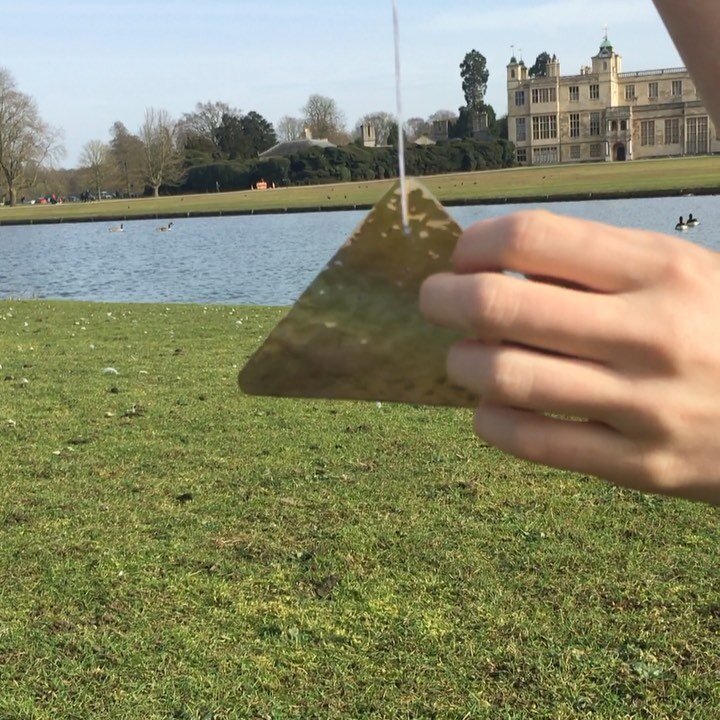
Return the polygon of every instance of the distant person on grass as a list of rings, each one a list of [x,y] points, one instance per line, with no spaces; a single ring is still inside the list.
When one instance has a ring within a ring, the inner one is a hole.
[[[470,339],[449,350],[448,374],[457,383],[481,394],[484,399],[475,416],[475,429],[480,436],[509,453],[539,463],[597,476],[630,488],[720,503],[720,255],[677,239],[645,231],[627,230],[533,211],[477,223],[464,232],[454,256],[455,273],[431,276],[421,289],[421,309],[431,322],[465,331]],[[720,0],[654,0],[712,115],[720,126]],[[536,278],[530,282],[499,273],[505,269]]]

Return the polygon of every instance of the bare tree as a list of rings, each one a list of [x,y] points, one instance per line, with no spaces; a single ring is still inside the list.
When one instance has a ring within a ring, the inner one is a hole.
[[[305,121],[301,118],[286,116],[281,117],[276,126],[276,133],[280,141],[293,141],[304,137]]]
[[[217,134],[225,116],[241,117],[242,113],[239,109],[233,108],[226,102],[215,102],[197,103],[194,112],[184,114],[178,124],[178,137],[180,144],[184,145],[188,138],[193,137],[198,138],[212,146],[217,148]]]
[[[40,117],[34,99],[18,90],[10,72],[0,66],[0,170],[7,186],[10,206],[15,204],[18,191],[33,185],[41,167],[64,154],[64,149],[59,142],[59,133],[44,123]]]
[[[454,121],[458,119],[458,114],[450,110],[439,110],[434,113],[428,117],[428,123],[432,124],[433,122],[438,121],[442,121],[447,120]]]
[[[410,118],[405,124],[406,126],[406,133],[409,141],[413,141],[424,135],[430,134],[432,131],[431,123],[419,117]]]
[[[371,125],[375,129],[376,142],[378,146],[386,145],[392,129],[397,125],[397,121],[394,115],[389,113],[380,111],[363,116],[356,125],[356,132],[359,136],[361,126],[365,124]]]
[[[159,189],[161,185],[178,181],[182,175],[181,159],[176,147],[177,125],[172,119],[167,111],[162,109],[148,108],[145,114],[145,120],[140,130],[139,135],[144,147],[144,166],[145,180],[152,189],[155,197],[159,197]]]
[[[100,197],[101,191],[103,184],[109,177],[111,170],[110,159],[111,155],[109,146],[99,140],[91,140],[84,145],[80,157],[80,167],[85,168],[88,172],[91,178],[98,200]]]
[[[317,94],[312,94],[302,109],[305,124],[315,138],[326,138],[333,141],[346,137],[345,128],[345,119],[344,115],[337,105],[336,101],[331,98]]]

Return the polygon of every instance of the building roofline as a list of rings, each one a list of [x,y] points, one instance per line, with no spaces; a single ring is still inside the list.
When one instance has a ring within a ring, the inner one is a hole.
[[[618,77],[624,79],[636,77],[643,77],[657,75],[684,74],[688,74],[687,68],[683,67],[677,68],[670,68],[650,70],[618,73]]]

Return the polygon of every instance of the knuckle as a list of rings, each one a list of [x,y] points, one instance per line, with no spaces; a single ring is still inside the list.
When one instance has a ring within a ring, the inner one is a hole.
[[[682,486],[682,481],[677,465],[666,452],[650,451],[640,457],[636,475],[639,489],[670,495],[676,494]]]
[[[505,251],[508,257],[512,258],[525,256],[531,254],[538,243],[542,241],[551,213],[544,210],[532,210],[515,213],[507,217],[505,231]]]
[[[522,404],[530,398],[532,392],[533,382],[532,375],[523,368],[509,352],[499,351],[490,362],[485,392],[488,399],[501,402]]]
[[[471,289],[472,298],[470,303],[473,323],[477,329],[487,328],[492,329],[509,327],[518,315],[518,299],[511,294],[507,292],[502,282],[502,276],[484,275],[474,277]]]
[[[659,259],[660,264],[659,273],[663,282],[678,286],[694,285],[698,277],[702,270],[698,261],[698,254],[690,247],[672,245],[666,249]]]
[[[639,353],[641,361],[654,367],[667,370],[675,368],[677,361],[677,344],[673,340],[673,335],[668,327],[661,330],[657,330],[648,334],[642,342],[642,346]]]

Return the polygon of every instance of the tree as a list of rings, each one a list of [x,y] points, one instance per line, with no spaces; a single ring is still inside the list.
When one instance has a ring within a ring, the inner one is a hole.
[[[393,148],[399,148],[400,138],[399,126],[397,122],[393,122],[388,130],[388,135],[386,141],[387,145]]]
[[[487,68],[487,60],[481,53],[474,49],[466,54],[464,59],[460,66],[462,82],[462,88],[466,102],[466,106],[470,109],[476,109],[483,103],[485,95],[487,91],[487,85],[489,78],[489,71]]]
[[[42,166],[65,153],[59,142],[59,133],[42,121],[35,103],[31,97],[17,90],[15,83],[9,72],[0,66],[0,170],[7,186],[9,205],[15,205],[19,190],[30,187],[35,183],[39,171]]]
[[[429,116],[427,121],[432,130],[432,123],[445,120],[454,121],[458,119],[458,114],[452,111],[448,110],[439,110]]]
[[[242,117],[242,127],[248,149],[248,157],[256,157],[261,153],[275,145],[277,142],[277,137],[274,129],[271,123],[266,120],[263,116],[253,110]]]
[[[143,181],[144,147],[139,137],[130,133],[122,122],[116,121],[110,129],[111,138],[110,145],[111,160],[114,165],[126,196],[130,197],[136,194],[136,183],[138,187]]]
[[[548,73],[547,67],[549,62],[551,61],[551,55],[547,52],[543,52],[537,56],[537,57],[534,65],[530,68],[528,73],[530,77],[546,77]]]
[[[159,196],[160,185],[177,182],[182,176],[180,156],[176,147],[177,126],[167,111],[162,109],[148,108],[145,114],[145,119],[139,133],[144,149],[144,179],[153,190],[154,198]]]
[[[431,123],[419,117],[413,117],[406,121],[406,133],[409,141],[413,141],[422,136],[430,134],[432,131]]]
[[[508,121],[508,115],[506,114],[496,119],[495,128],[495,134],[498,138],[506,140],[510,139],[509,138]]]
[[[284,115],[278,122],[276,126],[277,132],[277,136],[280,141],[293,141],[304,137],[305,123],[304,119]]]
[[[314,93],[309,98],[306,104],[302,109],[305,125],[310,131],[313,138],[325,138],[332,141],[345,134],[345,119],[334,99]]]
[[[376,143],[379,146],[390,144],[389,137],[391,130],[397,123],[395,116],[386,112],[379,111],[365,115],[356,123],[356,133],[359,134],[362,125],[367,124],[372,126],[375,129]]]
[[[96,196],[99,200],[102,187],[110,172],[110,163],[111,153],[108,145],[99,140],[91,140],[84,145],[80,158],[80,166],[86,169],[89,173],[96,193]]]
[[[209,144],[213,148],[217,148],[217,134],[225,116],[241,117],[241,111],[224,102],[217,101],[215,102],[197,103],[194,112],[184,114],[179,123],[179,141],[184,146],[191,142],[195,145]]]
[[[252,111],[245,115],[239,116],[227,114],[223,117],[221,124],[217,131],[217,144],[222,153],[230,160],[239,160],[255,158],[262,152],[275,145],[277,141],[274,129],[270,123],[257,112]]]
[[[487,130],[489,134],[497,136],[496,125],[496,114],[494,108],[490,105],[484,102],[474,110],[470,110],[466,107],[459,108],[459,112],[458,119],[451,123],[450,133],[450,137],[457,138],[470,138],[474,137],[476,127],[475,122],[480,120],[481,115],[486,115],[487,123]]]

